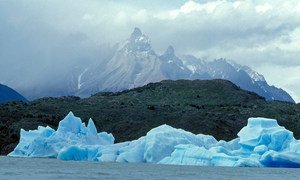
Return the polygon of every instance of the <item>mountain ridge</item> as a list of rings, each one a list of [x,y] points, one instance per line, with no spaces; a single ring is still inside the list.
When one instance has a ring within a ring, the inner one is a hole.
[[[76,115],[82,117],[86,124],[90,117],[94,120],[95,124],[99,130],[113,133],[117,142],[132,140],[144,135],[151,129],[163,124],[168,124],[177,128],[181,128],[195,133],[210,134],[214,136],[218,139],[228,140],[236,137],[236,133],[246,124],[249,117],[265,117],[277,119],[279,123],[294,132],[296,138],[300,138],[300,104],[296,105],[292,103],[275,101],[267,101],[262,97],[252,92],[246,91],[229,81],[220,80],[176,80],[178,81],[167,80],[156,83],[151,83],[145,86],[114,93],[110,92],[102,92],[95,94],[90,97],[82,99],[78,97],[42,98],[29,103],[19,102],[11,102],[0,105],[0,146],[1,155],[10,152],[18,142],[21,127],[27,130],[34,129],[39,126],[49,126],[56,128],[60,120],[63,119],[71,110]]]
[[[0,85],[0,103],[5,103],[9,101],[21,101],[28,102],[28,100],[19,93],[13,89],[5,85],[1,84]]]
[[[208,79],[224,79],[229,80],[246,90],[254,92],[264,97],[268,100],[275,100],[286,101],[296,103],[289,94],[283,90],[269,85],[263,76],[250,68],[223,59],[219,59],[209,62],[204,61],[191,55],[178,57],[173,46],[168,46],[165,52],[161,55],[156,54],[151,45],[151,41],[148,36],[143,34],[139,28],[135,28],[130,37],[130,38],[120,45],[114,55],[108,62],[104,68],[98,67],[93,74],[97,74],[99,71],[97,80],[89,81],[90,74],[86,74],[87,83],[81,87],[85,90],[80,90],[74,95],[85,97],[100,91],[110,91],[114,92],[141,86],[145,85],[151,82],[157,82],[168,79],[172,80],[185,79],[192,80],[199,79],[203,80]],[[105,75],[103,77],[103,71]],[[89,89],[95,89],[92,91]]]
[[[168,79],[173,80],[183,79],[192,80],[199,79],[203,80],[216,79],[224,79],[229,80],[246,90],[254,92],[264,97],[268,100],[275,100],[291,102],[295,103],[291,96],[283,90],[274,86],[270,86],[262,75],[248,67],[240,65],[224,59],[217,59],[212,61],[208,61],[189,55],[178,55],[172,46],[167,47],[165,52],[161,54],[157,54],[153,49],[151,43],[151,39],[136,27],[127,39],[107,49],[107,53],[96,62],[83,63],[80,65],[65,70],[64,74],[57,77],[53,74],[53,80],[39,84],[37,83],[31,87],[26,87],[26,82],[16,86],[20,92],[30,99],[36,99],[42,97],[52,96],[54,97],[75,95],[73,96],[87,97],[98,92],[110,91],[115,92],[142,86],[152,82],[157,82]],[[9,82],[18,82],[17,80]]]

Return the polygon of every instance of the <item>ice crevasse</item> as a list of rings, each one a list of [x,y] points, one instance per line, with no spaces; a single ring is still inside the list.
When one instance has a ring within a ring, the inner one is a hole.
[[[63,160],[91,161],[108,162],[139,163],[152,163],[182,165],[217,166],[244,167],[300,167],[300,141],[295,139],[292,132],[279,125],[276,120],[263,118],[248,118],[248,124],[238,134],[238,138],[232,140],[228,142],[222,140],[218,142],[213,136],[200,134],[197,135],[181,129],[177,129],[167,125],[160,126],[151,130],[144,136],[136,140],[119,143],[114,143],[114,136],[105,132],[98,133],[94,123],[91,118],[87,125],[79,118],[74,116],[71,111],[60,123],[57,130],[47,127],[43,127],[39,126],[36,130],[28,131],[21,129],[19,143],[14,150],[7,156],[20,157],[32,157],[55,158]]]

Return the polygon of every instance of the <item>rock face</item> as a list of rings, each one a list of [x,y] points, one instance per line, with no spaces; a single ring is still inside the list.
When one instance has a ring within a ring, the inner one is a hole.
[[[222,140],[218,141],[212,136],[200,134],[196,135],[181,129],[177,129],[167,125],[162,125],[151,130],[144,136],[134,141],[114,144],[114,138],[111,134],[103,133],[98,134],[93,121],[90,119],[87,127],[80,119],[69,113],[66,118],[60,122],[57,131],[49,127],[38,127],[38,129],[33,131],[27,131],[21,130],[20,141],[16,148],[8,155],[15,157],[40,157],[57,158],[63,160],[73,160],[82,161],[84,160],[106,162],[141,163],[153,163],[183,165],[218,166],[241,167],[300,167],[300,141],[295,139],[292,132],[278,125],[276,120],[263,118],[250,118],[247,125],[238,134],[238,138],[228,142]]]
[[[82,79],[83,79],[82,84],[76,93],[76,95],[85,97],[97,92],[104,91],[110,91],[114,92],[132,88],[145,85],[151,82],[157,82],[165,78],[160,68],[161,66],[161,62],[159,58],[152,49],[149,38],[145,35],[143,35],[139,28],[135,28],[129,39],[122,44],[120,44],[117,50],[111,59],[107,63],[106,65],[102,65],[83,74]]]
[[[274,100],[294,102],[290,95],[283,90],[273,86],[269,86],[263,76],[246,66],[242,66],[224,59],[215,60],[211,62],[201,60],[191,55],[178,57],[175,52],[174,48],[170,45],[162,55],[157,55],[152,48],[150,38],[144,34],[136,27],[130,37],[125,41],[117,45],[117,49],[112,57],[107,62],[104,66],[103,64],[92,68],[84,68],[78,76],[78,89],[72,90],[76,96],[86,97],[92,94],[103,91],[115,92],[142,86],[152,82],[158,82],[162,80],[171,80],[186,79],[190,80],[199,79],[222,79],[229,80],[244,89],[258,94],[264,97],[268,100]]]
[[[21,101],[26,102],[29,101],[20,94],[11,88],[10,88],[7,86],[0,84],[0,103],[4,103],[10,101]]]

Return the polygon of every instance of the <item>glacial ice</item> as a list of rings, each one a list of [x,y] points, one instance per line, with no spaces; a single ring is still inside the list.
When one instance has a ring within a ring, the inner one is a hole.
[[[165,157],[170,155],[175,150],[175,146],[181,144],[194,144],[198,146],[210,147],[218,141],[214,137],[210,136],[202,135],[196,135],[185,131],[181,129],[175,129],[170,126],[166,125],[162,125],[149,131],[146,136],[140,138],[140,139],[130,142],[129,145],[120,149],[120,154],[117,159],[117,162],[140,162],[157,163]]]
[[[63,152],[72,152],[77,151],[82,154],[82,146],[91,146],[108,145],[114,143],[114,138],[112,134],[102,133],[97,134],[97,131],[94,122],[90,119],[87,126],[82,122],[80,118],[75,117],[71,111],[59,124],[57,131],[56,131],[49,127],[43,127],[39,126],[37,130],[30,131],[26,131],[21,129],[20,137],[20,141],[14,150],[14,151],[9,154],[9,156],[20,157],[46,157],[57,158],[61,151],[60,158]],[[74,161],[78,157],[74,155]],[[74,146],[78,146],[78,148],[74,148]],[[68,147],[70,150],[67,151]],[[66,159],[70,160],[68,157]]]
[[[229,145],[225,142],[219,142],[210,148],[205,148],[193,145],[180,145],[175,147],[175,151],[170,156],[166,157],[158,163],[165,164],[195,165],[216,166],[236,166],[259,167],[263,166],[270,167],[300,167],[300,142],[293,137],[293,133],[278,125],[276,120],[263,118],[250,118],[246,127],[243,128],[238,134],[238,138],[232,141]]]
[[[16,148],[8,155],[15,157],[42,157],[55,158],[63,160],[89,161],[110,162],[137,163],[152,163],[182,165],[217,166],[242,167],[300,167],[300,141],[295,139],[292,132],[279,125],[276,120],[263,118],[252,118],[248,119],[248,124],[238,133],[238,137],[228,142],[222,140],[218,141],[212,136],[200,134],[196,135],[181,129],[177,129],[167,125],[160,126],[151,130],[144,136],[136,140],[114,144],[114,136],[105,132],[98,133],[94,123],[90,118],[87,126],[79,118],[75,117],[71,111],[60,123],[56,131],[49,127],[43,127],[39,126],[37,130],[29,131],[21,130],[20,135],[20,141]]]

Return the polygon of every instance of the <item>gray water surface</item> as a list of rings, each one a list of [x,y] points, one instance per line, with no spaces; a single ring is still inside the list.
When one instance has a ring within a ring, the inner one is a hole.
[[[55,159],[43,159],[21,158],[1,157],[0,158],[0,180],[11,179],[123,179],[179,179],[206,179],[210,180],[219,179],[240,179],[244,180],[249,179],[285,180],[292,179],[300,179],[300,169],[265,168],[237,168],[215,167],[182,166],[157,165],[153,164],[136,164],[114,163],[84,162],[62,161]]]

